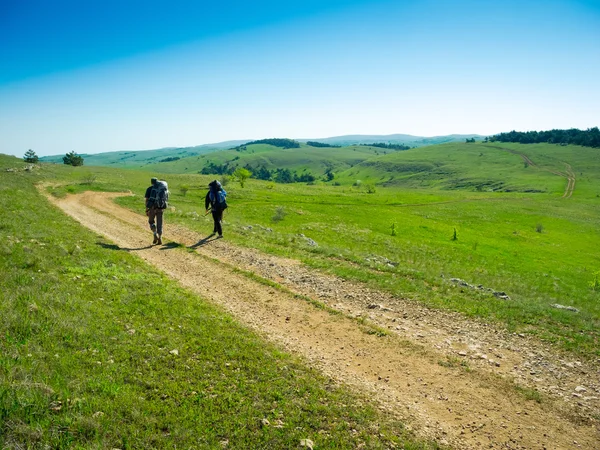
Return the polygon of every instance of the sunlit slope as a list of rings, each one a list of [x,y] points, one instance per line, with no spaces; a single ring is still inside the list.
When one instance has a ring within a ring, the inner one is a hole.
[[[282,168],[300,172],[306,170],[317,176],[324,174],[326,170],[343,171],[352,167],[361,162],[376,156],[394,151],[390,150],[366,146],[332,147],[312,147],[301,143],[299,148],[283,148],[265,144],[254,144],[235,149],[224,150],[205,155],[194,156],[174,161],[147,166],[146,168],[168,173],[196,173],[210,163],[218,165],[226,164],[230,167],[244,167],[248,165],[253,168],[263,166],[270,170]]]
[[[452,143],[391,153],[364,161],[352,168],[337,174],[336,179],[343,183],[355,183],[358,179],[362,182],[418,188],[462,189],[484,191],[564,193],[570,175],[575,176],[577,188],[588,191],[597,184],[600,176],[600,164],[598,160],[598,149],[575,146],[562,146],[551,144],[526,145],[522,144],[488,143]]]

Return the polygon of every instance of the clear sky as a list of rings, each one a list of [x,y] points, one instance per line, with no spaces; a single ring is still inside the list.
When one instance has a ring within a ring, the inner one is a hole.
[[[224,0],[207,2],[187,0],[0,0],[0,153],[21,156],[30,148],[40,156],[70,152],[84,153],[191,146],[230,140],[278,137],[315,139],[348,134],[410,134],[422,136],[475,133],[486,135],[515,129],[521,131],[560,128],[587,128],[600,125],[600,0],[304,0],[254,1]]]

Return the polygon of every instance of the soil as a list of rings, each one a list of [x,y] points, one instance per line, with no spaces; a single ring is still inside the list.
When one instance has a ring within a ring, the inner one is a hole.
[[[577,358],[524,335],[515,335],[494,325],[467,318],[457,313],[430,309],[414,301],[370,289],[360,284],[318,272],[296,261],[268,255],[169,223],[168,210],[165,215],[165,233],[162,246],[151,245],[152,239],[145,216],[117,206],[111,199],[119,194],[88,192],[59,199],[48,197],[52,202],[85,226],[112,241],[122,250],[134,253],[206,299],[219,305],[267,339],[302,357],[332,379],[368,395],[386,412],[404,421],[417,435],[457,449],[600,449],[600,363]],[[384,337],[368,331],[374,328],[363,325],[365,321],[388,331]],[[276,282],[284,288],[272,287],[253,278],[248,273]],[[307,299],[315,300],[342,314],[334,314],[316,306]],[[193,250],[181,252],[181,245]]]

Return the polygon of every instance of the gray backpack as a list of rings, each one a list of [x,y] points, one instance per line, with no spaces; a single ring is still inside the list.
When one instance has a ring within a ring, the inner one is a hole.
[[[167,182],[162,180],[158,180],[152,187],[148,201],[148,207],[152,207],[160,209],[166,209],[168,206],[169,191]]]

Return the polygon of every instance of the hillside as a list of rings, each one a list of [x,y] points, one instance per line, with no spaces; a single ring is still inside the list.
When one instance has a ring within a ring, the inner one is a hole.
[[[351,169],[338,173],[336,179],[344,184],[362,182],[409,188],[465,189],[474,191],[531,192],[562,193],[569,178],[569,170],[577,171],[578,185],[584,186],[590,183],[597,183],[600,166],[597,149],[575,146],[561,146],[553,144],[470,143],[452,143],[390,153],[361,162]]]
[[[84,157],[86,165],[104,166],[113,165],[117,167],[140,168],[152,164],[158,164],[168,159],[175,158],[179,159],[208,154],[216,151],[229,149],[246,144],[250,140],[234,140],[189,147],[171,147],[159,149],[145,150],[118,151],[93,154],[87,154],[81,151],[75,152]],[[319,139],[300,139],[296,141],[305,143],[311,141],[340,146],[350,146],[380,142],[392,144],[401,144],[413,147],[432,145],[441,143],[463,141],[467,138],[483,139],[483,136],[475,135],[455,135],[432,137],[424,137],[401,134],[391,135],[350,135]],[[40,161],[62,163],[62,155],[40,157]],[[185,171],[185,164],[176,166],[177,170],[181,167]],[[191,164],[194,168],[198,164]],[[167,165],[167,171],[171,170]],[[189,166],[187,170],[192,170]]]
[[[299,148],[283,148],[265,144],[255,144],[239,147],[235,149],[217,151],[209,154],[184,158],[171,162],[149,164],[145,169],[158,171],[166,173],[191,173],[200,172],[203,168],[211,166],[223,166],[209,173],[218,173],[222,170],[231,172],[234,168],[249,166],[254,171],[260,167],[264,167],[269,170],[286,169],[300,173],[309,172],[320,178],[327,170],[338,171],[343,171],[363,161],[382,154],[391,152],[391,150],[365,146],[335,147],[314,147],[301,143]]]

